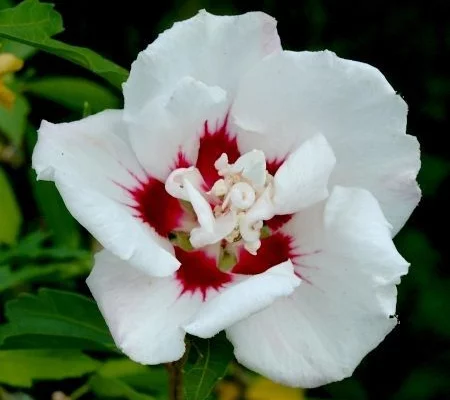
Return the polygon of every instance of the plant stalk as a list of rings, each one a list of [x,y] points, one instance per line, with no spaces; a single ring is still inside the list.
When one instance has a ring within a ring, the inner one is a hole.
[[[182,368],[183,364],[181,360],[176,362],[166,363],[166,368],[169,374],[169,400],[183,400],[183,373]]]

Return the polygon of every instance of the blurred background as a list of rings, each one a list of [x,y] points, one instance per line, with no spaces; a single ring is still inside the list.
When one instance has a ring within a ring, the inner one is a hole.
[[[320,399],[436,399],[450,399],[450,332],[449,207],[450,151],[448,147],[450,91],[450,2],[434,0],[413,2],[361,2],[308,0],[293,2],[269,0],[211,1],[203,0],[152,2],[132,0],[121,2],[86,0],[69,1],[53,0],[56,10],[63,15],[65,31],[57,38],[71,44],[88,47],[128,69],[138,53],[175,21],[190,17],[202,8],[217,14],[234,14],[259,9],[275,17],[284,48],[297,51],[328,49],[345,58],[366,62],[378,68],[409,105],[408,133],[417,136],[422,147],[422,167],[419,178],[424,197],[407,225],[395,239],[399,251],[411,264],[411,269],[399,288],[398,311],[400,324],[377,349],[366,357],[351,379],[307,392],[294,392],[262,385],[263,390],[247,390],[258,380],[238,368],[231,368],[225,382],[213,392],[223,400],[242,399]],[[15,104],[9,109],[0,104],[0,303],[0,322],[6,322],[3,305],[23,292],[35,293],[42,286],[88,294],[84,280],[90,268],[96,244],[68,214],[52,183],[34,183],[35,175],[30,169],[30,156],[35,140],[35,130],[42,118],[55,122],[74,120],[103,109],[121,107],[121,93],[94,75],[62,59],[24,47],[5,42],[0,52],[13,52],[25,62],[18,73],[5,75],[2,80],[15,92]],[[86,377],[41,378],[30,381],[8,378],[8,366],[2,362],[0,351],[0,398],[13,398],[11,393],[22,392],[36,399],[65,398],[59,391],[76,394],[73,398],[119,398],[146,399],[145,386],[125,382],[133,392],[96,390],[76,392],[85,383]],[[15,2],[0,0],[0,8]],[[161,376],[155,385],[166,385]]]

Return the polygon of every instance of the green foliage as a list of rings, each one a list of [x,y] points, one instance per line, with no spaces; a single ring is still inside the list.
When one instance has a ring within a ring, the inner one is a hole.
[[[8,350],[6,351],[0,351],[0,382],[13,386],[26,387],[30,387],[35,380],[58,380],[66,378],[78,377],[94,371],[99,367],[100,363],[78,351],[64,350]]]
[[[356,379],[351,377],[339,382],[333,383],[326,386],[326,390],[331,394],[334,399],[351,400],[366,400],[369,398],[362,384]]]
[[[6,174],[0,166],[0,244],[2,243],[13,244],[16,240],[20,227],[22,219],[21,213],[15,198],[14,192],[9,183]]]
[[[121,359],[112,359],[103,364],[89,380],[85,386],[85,391],[90,391],[101,397],[134,400],[152,400],[165,398],[165,394],[168,384],[166,371],[161,367],[149,367],[138,364],[128,359],[123,358]]]
[[[85,102],[88,102],[91,108],[91,113],[96,113],[102,110],[118,108],[120,104],[118,97],[109,90],[96,83],[83,78],[71,77],[60,77],[59,76],[42,78],[27,82],[25,90],[35,95],[58,103],[70,109],[81,113],[84,107]]]
[[[98,370],[98,374],[105,379],[117,379],[136,389],[144,392],[150,390],[155,391],[155,395],[167,388],[168,382],[168,377],[164,367],[150,367],[139,364],[125,358],[119,359],[112,359],[108,361]]]
[[[16,99],[12,108],[8,110],[0,105],[0,132],[6,136],[13,145],[18,146],[21,144],[26,130],[27,123],[27,119],[30,109],[27,99],[21,94],[16,94]]]
[[[113,341],[95,302],[83,296],[73,293],[48,289],[40,289],[37,295],[25,294],[14,300],[9,301],[6,305],[6,313],[9,323],[0,327],[0,340],[1,348],[6,349],[46,348],[86,349],[108,351],[116,351]]]
[[[31,186],[36,203],[49,231],[53,234],[54,243],[58,246],[63,246],[69,248],[75,248],[79,245],[80,239],[80,232],[79,225],[68,211],[62,199],[53,182],[41,181],[37,181],[35,170],[30,170],[29,174]],[[30,127],[27,133],[27,143],[31,153],[37,139],[37,135],[35,130]]]
[[[71,248],[76,248],[80,240],[80,230],[78,224],[67,210],[62,199],[53,182],[41,181],[36,181],[36,173],[30,170],[31,184],[36,203],[47,226],[49,231],[53,234],[55,244],[59,246],[65,246]]]
[[[212,390],[219,380],[223,378],[226,373],[229,364],[233,358],[232,346],[223,333],[211,339],[204,340],[196,338],[191,338],[189,354],[188,360],[184,367],[184,393],[186,400],[203,400],[210,399]]]
[[[89,380],[88,384],[93,392],[97,395],[101,397],[122,399],[135,400],[155,400],[154,397],[146,394],[140,393],[135,390],[130,386],[124,382],[118,379],[111,378],[107,378],[100,375],[95,375]]]
[[[450,381],[447,374],[436,368],[429,369],[427,368],[421,368],[414,371],[406,380],[399,391],[393,396],[393,400],[412,400],[445,399],[450,391]]]
[[[122,100],[113,88],[100,86],[96,81],[75,76],[65,76],[44,56],[30,59],[39,49],[75,63],[100,76],[118,89],[127,77],[127,71],[88,49],[69,45],[54,38],[63,31],[62,18],[52,5],[35,0],[0,0],[0,52],[10,52],[27,61],[22,71],[4,76],[4,82],[16,93],[17,101],[11,110],[0,107],[0,299],[0,385],[22,386],[29,395],[0,387],[0,400],[41,400],[40,389],[69,388],[72,398],[167,400],[168,377],[165,368],[143,366],[123,357],[116,348],[96,304],[88,298],[74,293],[87,293],[84,280],[93,265],[93,253],[99,246],[78,224],[68,212],[53,182],[36,182],[30,158],[36,139],[36,130],[42,117],[54,122],[69,121],[109,108],[120,108]],[[408,132],[418,136],[424,152],[419,180],[424,195],[421,205],[396,240],[400,253],[412,264],[399,289],[398,308],[401,324],[365,361],[353,377],[308,393],[308,399],[362,400],[371,398],[396,400],[447,399],[449,392],[450,353],[446,350],[450,332],[450,320],[447,316],[450,298],[446,232],[447,212],[438,208],[448,203],[449,160],[447,156],[445,138],[450,81],[445,66],[437,57],[447,54],[450,46],[442,37],[450,37],[450,23],[440,24],[448,13],[422,12],[419,6],[394,4],[378,13],[376,25],[366,24],[366,5],[353,5],[350,21],[345,8],[319,0],[308,0],[299,7],[288,7],[271,0],[260,6],[279,20],[284,47],[297,50],[329,48],[344,57],[366,61],[380,68],[409,104]],[[163,15],[155,15],[143,24],[135,17],[140,9],[139,1],[130,7],[108,8],[107,19],[116,25],[104,37],[105,26],[96,13],[88,14],[82,2],[71,8],[69,2],[57,2],[57,9],[71,9],[74,22],[83,18],[83,29],[65,32],[70,43],[81,43],[87,38],[93,47],[107,54],[114,53],[120,63],[127,64],[151,37],[176,21],[193,15],[202,7],[219,14],[234,14],[248,8],[248,3],[215,3],[208,0],[176,0],[173,7]],[[254,375],[240,367],[226,369],[232,357],[232,347],[223,334],[210,340],[193,339],[184,368],[185,400],[212,399],[214,385],[223,376],[244,389]],[[34,294],[41,285],[73,291],[43,289]],[[44,382],[68,378],[67,382]],[[417,63],[410,63],[412,53]],[[358,30],[356,41],[352,32]],[[185,245],[189,240],[179,237]]]
[[[102,57],[90,49],[69,45],[57,40],[51,37],[63,31],[63,24],[61,16],[53,9],[53,5],[46,3],[42,3],[37,0],[25,0],[17,5],[16,7],[0,11],[0,37],[20,42],[24,44],[32,46],[68,60],[85,68],[91,71],[105,79],[116,87],[120,88],[121,84],[126,80],[128,73],[125,69]]]
[[[50,235],[41,231],[36,231],[24,237],[14,246],[7,249],[0,250],[0,264],[20,263],[24,265],[29,263],[50,262],[68,261],[73,259],[80,260],[91,259],[91,254],[85,250],[79,249],[73,249],[62,247],[45,247],[45,242],[49,237]]]
[[[82,265],[74,263],[58,263],[44,266],[30,264],[17,270],[12,270],[11,266],[0,266],[0,293],[5,290],[13,288],[19,285],[23,285],[29,283],[37,283],[53,281],[60,281],[63,279],[69,279],[86,273],[87,269]]]
[[[421,170],[419,174],[419,179],[421,186],[422,192],[424,196],[434,196],[443,181],[450,173],[450,161],[437,157],[425,154],[422,157],[422,165]]]

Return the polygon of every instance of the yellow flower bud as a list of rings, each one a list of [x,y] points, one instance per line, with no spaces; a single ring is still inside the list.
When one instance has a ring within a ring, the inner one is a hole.
[[[7,108],[11,108],[13,105],[16,97],[13,91],[12,91],[4,84],[3,79],[3,75],[20,70],[23,66],[23,61],[14,55],[10,53],[4,53],[0,55],[0,104]]]
[[[267,379],[262,377],[258,377],[249,387],[245,396],[246,400],[304,400],[305,398],[302,390],[284,386],[280,384],[271,381]]]

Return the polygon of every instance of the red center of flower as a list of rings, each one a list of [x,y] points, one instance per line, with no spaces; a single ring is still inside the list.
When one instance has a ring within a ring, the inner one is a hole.
[[[290,259],[294,260],[297,256],[294,252],[291,238],[278,230],[291,218],[290,214],[276,217],[264,222],[272,234],[268,237],[261,240],[261,247],[255,256],[251,254],[241,246],[218,242],[214,247],[227,246],[227,252],[234,252],[237,262],[229,273],[219,270],[220,258],[209,255],[203,248],[189,251],[178,246],[174,246],[177,259],[182,263],[175,275],[181,286],[181,295],[199,293],[205,300],[209,290],[218,290],[233,280],[233,274],[253,275],[261,273],[278,264]],[[187,221],[195,222],[195,214],[178,199],[167,193],[164,183],[150,176],[140,180],[136,177],[136,187],[126,189],[134,202],[131,206],[136,212],[135,216],[154,229],[156,233],[163,237],[170,239],[188,225]],[[228,125],[228,116],[221,124],[217,123],[213,131],[207,120],[204,124],[202,134],[199,139],[199,148],[197,160],[195,166],[203,178],[205,191],[210,190],[216,181],[221,178],[215,165],[216,160],[225,153],[230,164],[235,162],[241,155],[235,135],[229,132]],[[174,169],[191,167],[192,165],[183,153],[179,152],[174,163]],[[267,169],[270,174],[275,174],[283,160],[273,160],[267,162]],[[217,255],[221,252],[217,248]]]
[[[232,281],[232,275],[222,271],[217,268],[217,259],[209,255],[203,250],[186,251],[175,245],[175,254],[177,258],[182,264],[176,273],[176,278],[181,284],[182,289],[181,294],[188,293],[194,294],[197,291],[201,293],[203,300],[206,300],[207,291],[211,289],[218,290],[228,283]]]

